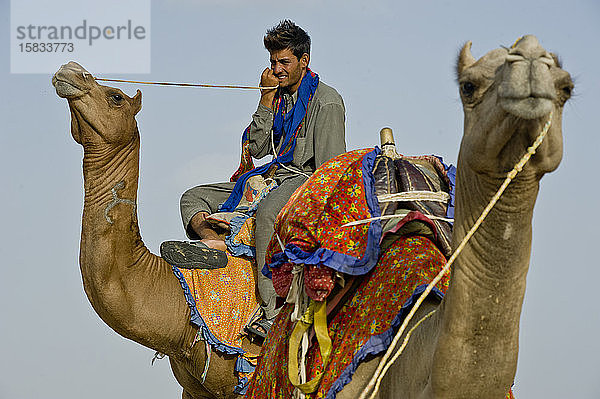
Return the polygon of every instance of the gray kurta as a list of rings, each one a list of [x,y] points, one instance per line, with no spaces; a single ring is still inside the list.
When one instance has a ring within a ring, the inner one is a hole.
[[[320,81],[314,95],[309,104],[304,122],[301,127],[297,139],[292,162],[287,166],[295,170],[299,170],[306,174],[310,174],[324,162],[346,151],[344,127],[345,119],[345,108],[341,97],[336,90]],[[303,176],[279,167],[274,177],[279,186],[260,202],[256,215],[256,257],[259,281],[259,292],[265,304],[264,308],[267,319],[274,317],[275,295],[271,280],[263,276],[261,271],[265,261],[266,248],[274,230],[273,225],[278,213],[296,189],[307,179]],[[180,204],[182,219],[188,237],[195,239],[199,238],[189,226],[190,219],[199,212],[215,213],[220,204],[225,202],[236,183],[226,182],[197,186],[186,191],[182,196]],[[260,103],[252,118],[249,133],[250,152],[253,157],[259,159],[273,154],[271,140],[274,112]],[[286,101],[290,108],[296,96],[287,96]]]

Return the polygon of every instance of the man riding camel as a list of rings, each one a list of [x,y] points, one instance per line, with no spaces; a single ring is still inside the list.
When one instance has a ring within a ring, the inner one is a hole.
[[[189,261],[204,248],[226,251],[227,245],[207,219],[209,215],[219,211],[233,211],[241,199],[248,177],[260,175],[271,178],[278,184],[258,205],[255,216],[256,220],[255,243],[259,293],[262,300],[262,317],[248,325],[247,330],[262,337],[266,336],[277,313],[276,296],[271,280],[261,272],[265,264],[266,249],[274,230],[274,222],[279,212],[297,188],[322,164],[335,156],[345,152],[345,107],[342,99],[336,90],[319,80],[319,76],[308,68],[310,57],[310,37],[305,31],[290,20],[285,20],[266,32],[263,43],[270,55],[270,67],[262,72],[260,83],[262,87],[260,101],[251,123],[243,134],[243,146],[251,156],[257,159],[272,155],[274,160],[265,165],[245,172],[241,166],[232,179],[238,181],[201,185],[187,190],[181,197],[180,205],[183,224],[189,238],[199,242],[179,243],[175,249]]]

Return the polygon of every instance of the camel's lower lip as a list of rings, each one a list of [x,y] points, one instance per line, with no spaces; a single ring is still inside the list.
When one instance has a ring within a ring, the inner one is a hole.
[[[553,103],[551,99],[539,97],[513,98],[504,97],[506,98],[500,98],[500,105],[505,111],[522,119],[537,119],[549,114],[552,111]]]
[[[61,79],[56,77],[56,74],[53,78],[52,83],[56,90],[57,95],[62,98],[72,98],[77,97],[82,95],[86,92],[72,83]]]

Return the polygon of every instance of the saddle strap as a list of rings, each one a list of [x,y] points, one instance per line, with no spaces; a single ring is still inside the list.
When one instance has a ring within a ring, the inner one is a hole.
[[[300,390],[305,394],[309,394],[316,391],[324,374],[319,372],[313,379],[304,383],[300,383],[298,374],[299,370],[298,361],[298,353],[303,334],[314,324],[315,331],[322,359],[323,370],[328,363],[332,348],[332,343],[327,330],[327,316],[326,301],[315,301],[311,300],[308,309],[301,319],[297,322],[290,337],[288,351],[288,376],[292,385]]]

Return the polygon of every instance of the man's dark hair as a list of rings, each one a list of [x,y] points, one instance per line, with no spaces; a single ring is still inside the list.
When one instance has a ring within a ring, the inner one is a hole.
[[[311,41],[309,36],[305,31],[290,20],[283,20],[276,26],[268,30],[264,38],[264,47],[270,52],[283,50],[289,48],[299,60],[305,52],[310,55],[310,47]]]

